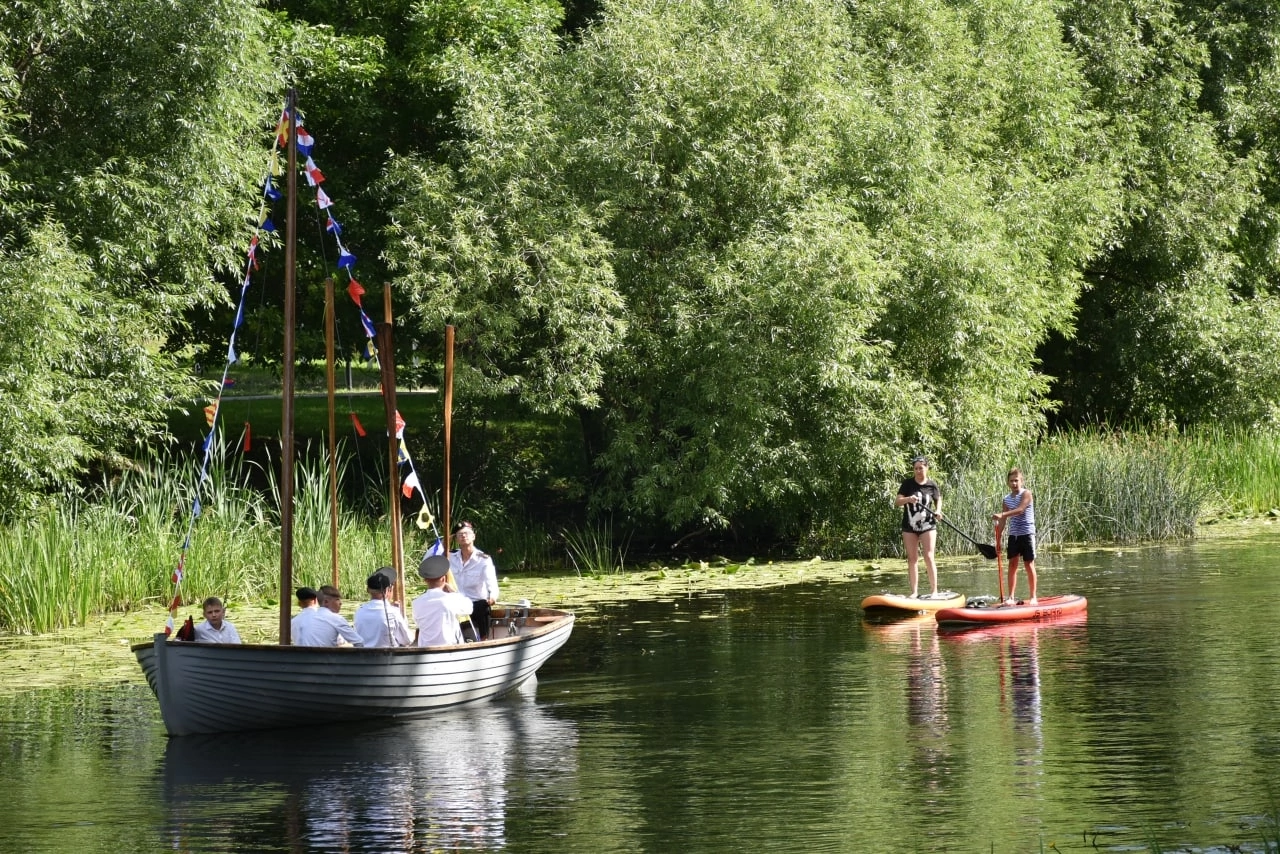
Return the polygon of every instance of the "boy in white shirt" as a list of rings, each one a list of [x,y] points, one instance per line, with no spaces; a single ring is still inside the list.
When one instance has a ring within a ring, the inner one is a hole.
[[[194,627],[195,635],[194,640],[198,642],[228,644],[241,644],[241,639],[232,623],[225,620],[225,606],[220,598],[212,596],[203,601],[203,609],[204,621]]]

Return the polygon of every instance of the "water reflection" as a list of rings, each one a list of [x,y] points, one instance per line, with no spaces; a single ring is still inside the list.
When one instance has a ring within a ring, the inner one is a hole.
[[[430,719],[398,724],[175,738],[167,742],[162,772],[168,841],[176,851],[419,852],[441,850],[493,850],[506,847],[509,780],[540,776],[547,781],[541,796],[550,796],[557,779],[572,778],[572,773],[545,776],[549,767],[565,773],[576,765],[577,727],[526,701],[444,712]]]
[[[952,755],[949,740],[950,720],[948,710],[946,667],[933,615],[926,615],[886,623],[866,622],[864,626],[867,632],[890,650],[900,653],[905,669],[907,737],[911,747],[912,762],[920,785],[925,791],[940,791],[946,784]]]
[[[957,629],[942,627],[938,635],[947,642],[961,646],[964,651],[973,654],[978,672],[985,668],[985,662],[991,659],[996,675],[996,697],[1001,720],[1009,721],[1012,738],[1012,762],[1018,787],[1025,794],[1035,794],[1044,779],[1045,724],[1041,677],[1041,644],[1060,640],[1072,645],[1085,636],[1080,629],[1087,620],[1087,611],[1045,622],[1026,622]]]

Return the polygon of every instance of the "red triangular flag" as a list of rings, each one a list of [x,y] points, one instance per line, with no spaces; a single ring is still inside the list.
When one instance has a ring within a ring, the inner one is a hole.
[[[365,293],[365,289],[361,286],[359,282],[351,277],[347,290],[350,297],[357,306],[361,306],[361,296]]]
[[[250,422],[245,421],[244,426],[243,452],[246,453],[250,452],[251,448],[251,427]]]
[[[350,416],[358,436],[363,437],[367,436],[367,433],[365,429],[362,425],[354,411],[351,411]]]

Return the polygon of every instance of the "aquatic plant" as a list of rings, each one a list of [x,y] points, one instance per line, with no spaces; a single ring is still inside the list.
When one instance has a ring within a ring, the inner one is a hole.
[[[579,575],[601,575],[611,573],[622,573],[625,569],[625,558],[628,547],[627,540],[620,545],[615,545],[612,520],[603,520],[587,527],[561,531],[571,563]]]

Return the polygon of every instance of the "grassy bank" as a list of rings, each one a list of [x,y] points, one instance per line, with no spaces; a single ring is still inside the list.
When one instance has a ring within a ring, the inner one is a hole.
[[[1008,465],[1019,464],[1036,494],[1042,546],[1052,548],[1081,543],[1135,542],[1193,536],[1204,524],[1266,514],[1280,506],[1280,437],[1208,429],[1188,435],[1081,432],[1057,436],[1027,451],[1022,458],[976,470],[935,472],[944,489],[948,517],[990,542],[989,515],[998,505]],[[39,633],[85,624],[95,615],[161,607],[172,595],[170,578],[190,529],[192,473],[185,458],[158,457],[105,484],[89,499],[62,504],[6,529],[0,539],[0,626],[6,632]],[[184,601],[191,603],[213,594],[233,602],[272,605],[278,601],[278,501],[269,466],[236,457],[215,461],[201,495],[202,514],[185,559]],[[525,519],[488,517],[482,527],[481,546],[494,554],[503,573],[557,573],[570,577],[627,577],[637,561],[626,553],[628,532],[612,526],[554,530]],[[346,504],[338,537],[340,558],[339,584],[355,598],[372,569],[390,563],[383,489],[357,469],[341,471]],[[295,583],[318,585],[330,581],[328,485],[318,455],[308,454],[297,475],[295,534]],[[410,563],[426,549],[434,535],[408,524],[404,549]],[[944,551],[969,553],[971,547],[954,534],[943,532]],[[897,521],[886,501],[885,542],[894,542]],[[867,554],[883,554],[884,543],[868,544]],[[455,497],[459,517],[468,511],[465,498]]]

